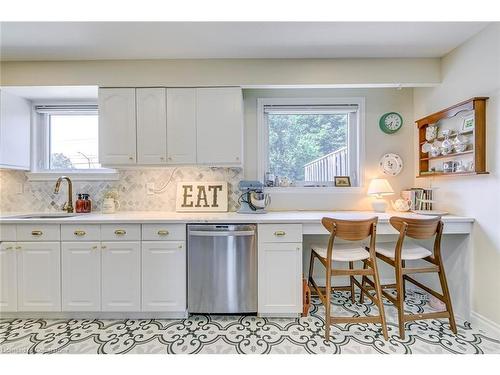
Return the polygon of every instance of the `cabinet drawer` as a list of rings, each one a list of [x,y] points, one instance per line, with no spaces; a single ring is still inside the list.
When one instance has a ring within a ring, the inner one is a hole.
[[[44,224],[40,225],[30,224],[22,224],[17,226],[17,241],[60,241],[60,226],[58,225]]]
[[[117,224],[109,224],[101,225],[101,240],[106,241],[112,241],[141,240],[140,224],[125,224],[121,225]]]
[[[180,241],[184,241],[186,237],[186,226],[183,224],[143,224],[142,227],[142,240],[148,240],[153,241],[158,240],[167,241],[171,240]]]
[[[13,224],[2,224],[4,225],[0,225],[0,241],[16,241],[16,226]]]
[[[302,224],[260,224],[258,227],[258,234],[259,242],[302,242]]]
[[[61,225],[61,241],[100,241],[100,225],[72,225],[68,224],[66,225]]]

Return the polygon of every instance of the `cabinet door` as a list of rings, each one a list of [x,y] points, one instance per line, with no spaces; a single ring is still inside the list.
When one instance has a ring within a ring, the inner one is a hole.
[[[17,303],[17,267],[15,243],[13,242],[2,242],[0,245],[0,311],[17,311],[18,308]]]
[[[9,93],[4,88],[0,92],[0,168],[30,170],[30,140],[31,106],[29,101],[25,99]]]
[[[261,314],[283,314],[283,316],[288,316],[300,313],[302,308],[302,294],[301,289],[302,267],[302,243],[259,243],[258,288],[258,312]]]
[[[102,295],[101,299],[102,311],[140,311],[141,305],[140,297],[141,269],[140,242],[118,241],[114,242],[102,242],[101,247],[102,277],[102,282],[101,289]]]
[[[116,88],[111,89],[99,89],[99,159],[101,164],[108,165],[124,165],[136,163],[136,120],[135,89],[131,88]]]
[[[138,164],[162,164],[166,163],[167,137],[166,99],[165,88],[138,88],[136,91],[137,131],[137,160]]]
[[[142,311],[172,311],[174,312],[185,311],[186,307],[186,253],[184,241],[143,241],[142,246]]]
[[[17,258],[18,274],[18,311],[61,311],[61,288],[60,277],[61,273],[60,260],[60,242],[18,242]]]
[[[101,305],[101,297],[100,293],[101,283],[101,275],[100,242],[62,242],[61,246],[62,254],[62,311],[100,311]]]
[[[178,89],[167,89],[167,155],[169,164],[196,164],[196,89],[192,88],[180,88]]]
[[[242,161],[243,120],[242,99],[242,93],[241,88],[198,88],[196,102],[197,112],[197,160],[198,164],[220,165],[241,165]]]

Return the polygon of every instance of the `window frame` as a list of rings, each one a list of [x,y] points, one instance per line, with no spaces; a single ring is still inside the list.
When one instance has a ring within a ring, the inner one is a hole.
[[[349,155],[349,164],[356,167],[356,175],[358,182],[357,186],[347,187],[337,187],[333,186],[317,187],[306,187],[302,186],[284,187],[268,187],[266,190],[273,193],[308,193],[315,192],[319,193],[323,192],[332,193],[359,192],[363,191],[364,179],[365,139],[364,135],[365,119],[365,97],[359,97],[292,98],[291,98],[257,98],[257,128],[258,150],[257,171],[259,180],[263,179],[265,173],[268,169],[269,151],[269,131],[264,110],[265,106],[272,105],[281,105],[285,106],[290,105],[358,105],[357,123],[355,125],[355,132],[349,131],[349,146],[353,141],[357,150],[357,158],[353,159],[353,155]]]
[[[94,102],[37,102],[32,104],[31,149],[31,167],[30,172],[25,172],[29,181],[51,181],[62,175],[68,176],[75,181],[113,181],[118,180],[119,176],[118,172],[114,169],[106,168],[75,169],[50,169],[50,154],[50,121],[48,113],[38,113],[35,107],[47,105],[65,106],[92,105],[98,105]]]

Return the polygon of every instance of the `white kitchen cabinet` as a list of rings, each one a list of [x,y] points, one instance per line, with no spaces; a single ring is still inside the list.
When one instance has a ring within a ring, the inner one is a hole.
[[[25,99],[9,93],[4,88],[0,92],[0,168],[11,169],[30,170],[30,139],[31,117],[31,105],[29,101]]]
[[[101,262],[102,266],[101,299],[101,311],[140,311],[141,307],[141,261],[140,242],[136,241],[101,242]]]
[[[192,88],[167,88],[167,158],[169,164],[196,164],[196,147],[197,143],[196,136],[196,123],[197,119],[196,110],[196,89]]]
[[[61,281],[60,252],[60,242],[17,242],[17,249],[18,296],[18,311],[61,311]]]
[[[102,165],[128,165],[136,163],[136,101],[134,88],[99,88],[99,160]]]
[[[17,275],[16,244],[15,242],[2,242],[0,245],[0,311],[5,312],[13,312],[18,310],[17,301]]]
[[[298,243],[260,242],[258,250],[258,313],[264,315],[268,314],[279,316],[291,316],[299,314],[302,309],[302,243]]]
[[[186,250],[184,241],[142,241],[142,311],[158,311],[181,312],[186,311]]]
[[[136,88],[137,134],[137,164],[162,164],[166,163],[167,142],[167,113],[166,88]]]
[[[101,311],[101,249],[100,242],[62,242],[61,246],[62,250],[62,311]]]
[[[197,141],[197,164],[220,165],[242,165],[243,141],[243,107],[242,90],[238,87],[231,87],[227,88],[196,88]]]

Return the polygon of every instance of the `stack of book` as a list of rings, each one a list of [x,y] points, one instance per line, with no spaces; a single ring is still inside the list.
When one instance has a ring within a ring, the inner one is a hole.
[[[409,201],[411,210],[433,210],[432,206],[433,198],[432,189],[416,188],[410,188],[402,191],[401,194],[402,198]]]

